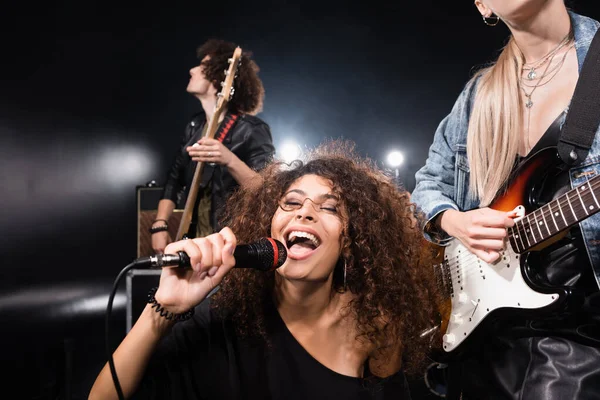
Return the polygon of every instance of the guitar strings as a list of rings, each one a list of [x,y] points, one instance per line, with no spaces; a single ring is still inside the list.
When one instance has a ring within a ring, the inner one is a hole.
[[[478,272],[475,268],[480,269],[479,264],[480,259],[471,253],[468,255],[475,259],[472,261],[467,261],[463,255],[463,260],[446,260],[446,264],[450,270],[451,276],[454,278],[453,281],[458,281],[456,275],[455,266],[462,264],[465,278],[472,275],[473,271]],[[579,200],[579,196],[581,196],[583,200],[592,200],[593,192],[589,190],[582,195],[580,193],[576,199],[572,192],[570,197],[565,194],[563,201],[559,198],[553,201],[558,203],[560,208],[570,203],[569,200],[571,200],[570,207],[572,207],[574,211],[582,212],[584,208]],[[534,233],[536,228],[533,227],[533,223],[526,217],[533,214],[535,222],[540,218],[534,214],[541,208],[529,214],[519,221],[517,223],[516,227],[519,234],[533,236],[534,245],[538,243],[537,236],[544,236],[544,234],[538,235]],[[542,216],[548,216],[553,213],[552,208],[552,203],[549,203],[543,207],[549,207],[549,212],[542,212]],[[592,183],[588,180],[586,180],[590,189],[593,190],[599,187],[600,183]],[[514,234],[515,227],[510,228],[513,233],[513,240],[517,240]],[[532,235],[528,235],[527,229],[533,231]],[[545,222],[547,231],[549,232],[547,220]],[[537,225],[537,229],[541,230],[541,228]],[[553,234],[565,229],[563,228]],[[577,204],[573,200],[578,200]],[[531,245],[528,240],[529,248]],[[552,222],[556,223],[554,218]],[[577,188],[578,192],[581,187]],[[595,195],[593,200],[596,200]],[[474,264],[477,264],[474,269]]]
[[[457,281],[461,280],[468,280],[473,274],[481,275],[482,273],[480,263],[485,261],[479,259],[479,258],[470,252],[467,254],[445,260],[446,265],[449,270],[452,280],[453,285],[462,283]],[[531,221],[524,219],[520,221],[524,227],[524,228],[518,230],[522,233],[523,229],[529,227],[529,229],[534,230]],[[580,206],[575,206],[574,209],[581,212],[583,208]],[[459,265],[463,267],[458,272],[455,267]],[[586,192],[583,197],[589,200],[587,197],[591,197],[591,194],[586,196]],[[599,185],[595,185],[589,184],[592,188]],[[489,266],[494,267],[488,263],[484,263]],[[562,201],[563,205],[568,202]],[[515,229],[511,228],[509,229],[513,230]]]
[[[468,253],[459,255],[458,257],[454,257],[450,260],[446,260],[446,264],[452,278],[452,282],[453,288],[456,284],[464,286],[466,281],[470,279],[475,275],[482,276],[481,268],[484,266],[480,264],[483,263],[493,269],[493,266],[479,259],[475,254],[468,252]],[[457,266],[462,267],[457,271]]]
[[[582,206],[578,198],[569,199],[569,200],[555,202],[558,206],[555,212],[552,208],[553,204],[549,202],[548,210],[544,209],[541,212],[537,210],[527,215],[522,219],[516,222],[515,227],[509,228],[515,241],[520,241],[524,249],[529,248],[558,233],[587,217],[590,213],[587,208]],[[589,197],[584,195],[581,200],[591,200]],[[565,206],[568,206],[570,210],[565,213]],[[514,236],[515,230],[521,237]],[[600,210],[595,210],[590,210],[592,214]],[[577,216],[582,214],[583,218]],[[531,216],[534,221],[530,221]],[[557,222],[555,217],[559,217]],[[523,239],[524,236],[527,244]],[[548,222],[550,220],[552,224]]]
[[[600,204],[593,191],[600,186],[600,182],[593,182],[588,179],[585,179],[589,189],[582,193],[584,185],[575,188],[572,193],[568,192],[564,195],[548,203],[517,221],[514,227],[509,228],[513,235],[515,242],[518,238],[514,234],[515,229],[521,237],[520,240],[524,246],[522,238],[523,234],[528,242],[525,248],[529,248],[541,242],[543,240],[538,240],[538,236],[544,240],[553,235],[554,235],[594,213],[600,211]],[[547,222],[551,220],[555,227],[559,225],[555,217],[555,211],[552,210],[554,204],[558,204],[556,212],[560,211],[558,220],[561,226],[566,220],[566,224],[555,231],[551,224]],[[595,210],[590,210],[584,205],[584,201],[595,206]],[[535,224],[527,218],[533,216]],[[567,206],[570,210],[566,212],[566,216],[564,212]],[[583,218],[576,215],[585,213]],[[529,238],[533,239],[533,245],[529,242]],[[545,233],[541,230],[545,224]],[[571,222],[569,222],[573,217],[576,218]],[[544,224],[539,224],[542,219]]]

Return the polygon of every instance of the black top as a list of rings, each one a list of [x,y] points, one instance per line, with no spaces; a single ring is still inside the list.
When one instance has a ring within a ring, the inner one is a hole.
[[[403,371],[384,379],[370,376],[367,367],[365,374],[368,378],[355,378],[336,373],[318,362],[296,341],[275,309],[269,314],[271,347],[258,340],[242,339],[237,336],[232,322],[221,318],[210,307],[208,300],[197,307],[195,315],[191,320],[175,325],[172,332],[164,338],[154,355],[135,399],[304,399],[316,400],[321,399],[374,399],[381,400],[386,399],[405,400],[411,398]]]

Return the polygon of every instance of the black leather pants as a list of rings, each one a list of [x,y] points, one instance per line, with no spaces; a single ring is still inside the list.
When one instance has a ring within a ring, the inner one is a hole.
[[[447,399],[480,400],[510,399],[521,400],[585,400],[600,399],[600,349],[559,337],[495,338],[481,348],[476,357],[471,357],[461,363],[449,364]]]

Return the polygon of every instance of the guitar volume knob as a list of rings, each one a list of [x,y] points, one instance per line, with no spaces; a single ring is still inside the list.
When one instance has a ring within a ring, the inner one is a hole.
[[[451,322],[456,323],[454,324],[459,324],[459,325],[463,323],[463,319],[461,315],[462,314],[452,314],[451,317]]]

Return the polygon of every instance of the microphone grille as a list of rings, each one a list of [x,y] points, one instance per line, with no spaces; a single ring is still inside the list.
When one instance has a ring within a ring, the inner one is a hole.
[[[287,251],[282,242],[272,238],[262,238],[254,244],[256,244],[257,253],[260,259],[260,269],[266,271],[273,270],[282,266],[285,262],[287,258]]]

